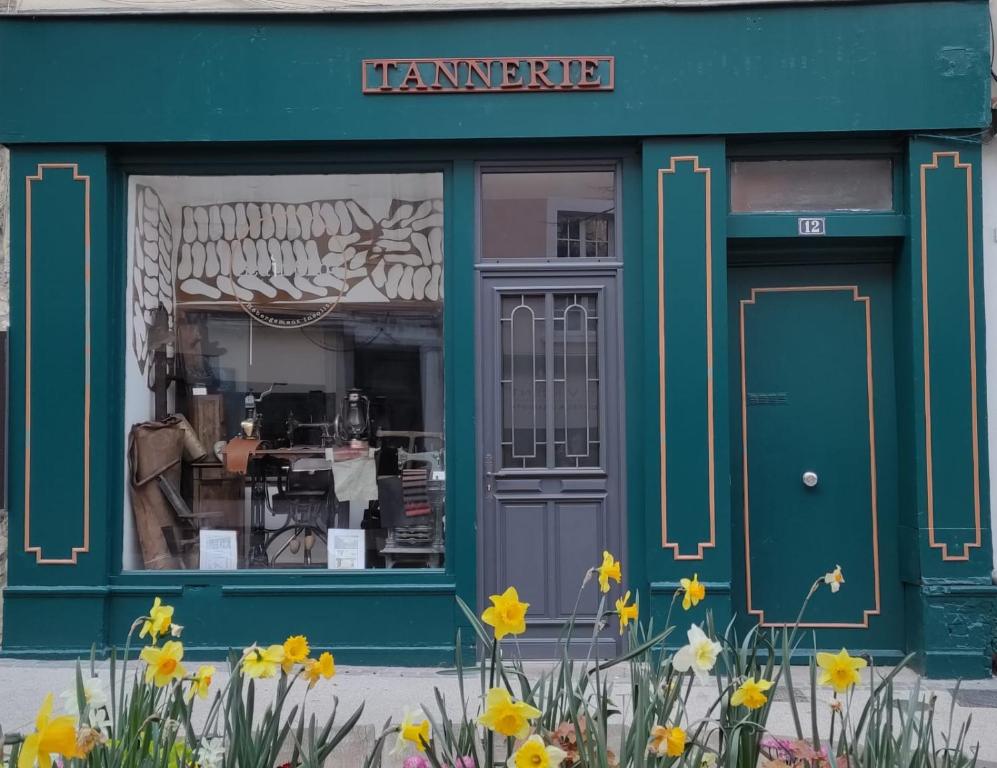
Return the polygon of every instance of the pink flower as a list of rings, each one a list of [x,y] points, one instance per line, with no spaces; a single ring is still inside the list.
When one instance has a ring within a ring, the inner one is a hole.
[[[458,758],[456,763],[454,764],[453,768],[475,768],[474,758],[470,756],[464,756],[459,758]]]
[[[408,757],[404,760],[402,768],[430,768],[430,764],[427,759],[427,758],[421,755],[414,755]]]

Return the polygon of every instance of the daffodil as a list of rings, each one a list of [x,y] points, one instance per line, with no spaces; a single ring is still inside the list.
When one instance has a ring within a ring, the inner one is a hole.
[[[184,652],[182,644],[178,641],[167,641],[162,647],[148,646],[141,651],[140,658],[147,666],[145,678],[147,683],[152,681],[158,688],[167,685],[171,680],[184,678],[186,672],[181,662]]]
[[[683,594],[682,606],[684,610],[688,610],[696,605],[705,598],[706,592],[705,586],[698,579],[698,574],[694,574],[692,580],[684,578],[680,580],[680,590]]]
[[[841,585],[845,583],[840,565],[836,565],[836,569],[824,575],[824,583],[829,585],[832,593],[837,593],[839,590]]]
[[[542,738],[538,735],[533,735],[526,740],[512,756],[512,761],[515,768],[558,768],[567,757],[567,753],[558,747],[545,744]]]
[[[517,590],[513,587],[509,587],[503,594],[490,596],[491,606],[482,613],[482,621],[494,628],[495,639],[500,640],[508,634],[517,635],[523,633],[526,628],[525,615],[530,603],[520,602]]]
[[[721,650],[721,644],[710,639],[698,625],[692,625],[688,631],[687,636],[689,642],[676,653],[673,660],[673,667],[678,671],[683,673],[691,669],[698,677],[706,676],[712,669]]]
[[[486,695],[485,712],[477,719],[481,725],[504,736],[522,739],[528,735],[530,730],[530,721],[541,716],[541,711],[523,702],[514,700],[508,691],[504,688],[491,688]]]
[[[730,701],[731,705],[736,706],[744,706],[752,710],[762,707],[767,701],[767,696],[764,694],[774,685],[771,681],[764,679],[757,679],[752,677],[745,680],[735,691],[732,695]]]
[[[654,726],[651,731],[651,735],[648,745],[648,752],[660,757],[678,757],[684,753],[688,737],[683,729],[679,727]]]
[[[99,677],[87,675],[82,677],[82,699],[88,716],[92,717],[97,711],[107,706],[108,701],[107,694],[102,681]],[[79,711],[79,693],[75,685],[59,694],[62,701],[62,709],[67,713],[79,718],[84,714]]]
[[[195,695],[202,699],[207,698],[216,670],[214,666],[208,665],[202,665],[199,668],[192,681],[192,685],[189,694],[189,698],[193,699]]]
[[[631,593],[628,590],[623,597],[616,600],[615,604],[620,626],[620,634],[622,635],[626,626],[632,621],[636,622],[638,617],[638,607],[636,603],[628,605]]]
[[[139,637],[144,638],[147,634],[151,636],[153,643],[157,641],[159,637],[170,632],[172,625],[172,619],[174,611],[173,607],[162,603],[161,598],[157,596],[149,613],[140,630]]]
[[[822,652],[817,654],[817,664],[821,671],[818,681],[821,685],[830,685],[838,693],[845,693],[851,686],[860,682],[859,670],[867,667],[867,661],[859,657],[851,657],[843,647],[840,652],[836,654]]]
[[[249,678],[269,678],[274,676],[281,667],[284,661],[285,654],[283,645],[272,645],[264,648],[255,645],[245,649],[242,661],[242,670]]]
[[[621,563],[614,559],[613,555],[607,551],[604,551],[602,564],[597,568],[599,585],[601,593],[607,593],[610,588],[609,580],[614,580],[619,584],[622,580],[622,570]]]
[[[46,696],[36,717],[35,731],[24,740],[19,753],[18,768],[34,768],[37,764],[41,768],[51,768],[53,753],[67,758],[82,757],[83,755],[77,743],[77,736],[75,718],[69,715],[65,715],[52,718],[53,698],[51,693]]]
[[[219,768],[223,764],[224,756],[224,743],[223,739],[219,737],[205,739],[201,744],[196,753],[197,761],[197,765],[201,768]]]
[[[428,719],[417,720],[418,710],[405,712],[402,722],[399,726],[396,744],[390,754],[398,754],[404,750],[407,743],[414,745],[419,752],[424,752],[430,738],[430,724]]]
[[[331,653],[327,652],[323,652],[318,659],[308,659],[305,663],[304,674],[309,684],[309,688],[313,688],[321,678],[330,679],[335,675],[335,666],[334,659]]]
[[[293,665],[304,661],[308,658],[310,651],[309,643],[304,635],[289,636],[283,644],[284,656],[282,667],[285,673],[290,673]]]

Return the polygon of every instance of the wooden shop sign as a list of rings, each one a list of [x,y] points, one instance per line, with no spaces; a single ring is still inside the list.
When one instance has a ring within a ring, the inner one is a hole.
[[[435,94],[517,92],[610,91],[614,89],[614,56],[538,56],[532,57],[459,58],[392,59],[365,59],[362,64],[362,88],[364,94]]]

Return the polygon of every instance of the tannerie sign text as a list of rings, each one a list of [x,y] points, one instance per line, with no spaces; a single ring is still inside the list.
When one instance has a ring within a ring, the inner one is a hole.
[[[605,91],[614,89],[614,56],[540,56],[536,57],[390,59],[367,59],[363,61],[362,78],[363,94],[485,93],[494,92]]]

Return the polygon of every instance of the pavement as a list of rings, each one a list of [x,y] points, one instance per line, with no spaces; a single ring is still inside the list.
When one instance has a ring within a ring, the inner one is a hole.
[[[436,668],[367,667],[339,667],[332,681],[323,681],[307,695],[307,707],[320,721],[330,714],[338,699],[337,723],[344,721],[360,704],[365,704],[359,726],[330,758],[327,768],[358,768],[388,720],[399,721],[406,709],[424,705],[436,714],[434,688],[444,695],[451,719],[459,713],[459,690],[455,671]],[[39,705],[47,692],[59,693],[73,686],[75,663],[66,661],[32,661],[0,659],[0,724],[6,732],[29,730]],[[997,678],[987,680],[962,682],[953,709],[956,726],[970,716],[969,744],[979,744],[980,766],[997,766]],[[898,699],[908,699],[918,686],[922,696],[936,696],[936,722],[940,733],[948,730],[948,715],[956,685],[952,680],[920,680],[907,669],[898,674],[894,688]],[[791,737],[795,732],[785,690],[776,690],[769,722],[770,734]],[[715,682],[695,682],[690,699],[691,712],[703,712],[716,694]],[[621,704],[625,704],[629,689],[627,669],[610,670],[609,679]],[[826,734],[830,708],[830,693],[820,689],[818,710],[822,733]],[[476,671],[466,671],[465,693],[471,700],[480,694]],[[275,688],[275,681],[261,681],[256,701],[267,701]],[[800,694],[801,702],[805,733],[809,728],[809,689]],[[529,663],[526,668],[531,677],[548,666],[541,663]],[[292,702],[301,703],[305,688],[300,685],[291,695]],[[866,695],[858,688],[852,706],[860,709]],[[218,672],[216,686],[225,684],[225,672]],[[385,760],[385,766],[400,766],[400,760]],[[810,687],[801,680],[797,680],[797,689]],[[106,680],[106,669],[98,664],[98,671]],[[202,718],[208,706],[199,707]],[[478,704],[472,700],[469,707],[474,710]],[[804,673],[802,667],[794,680]]]

